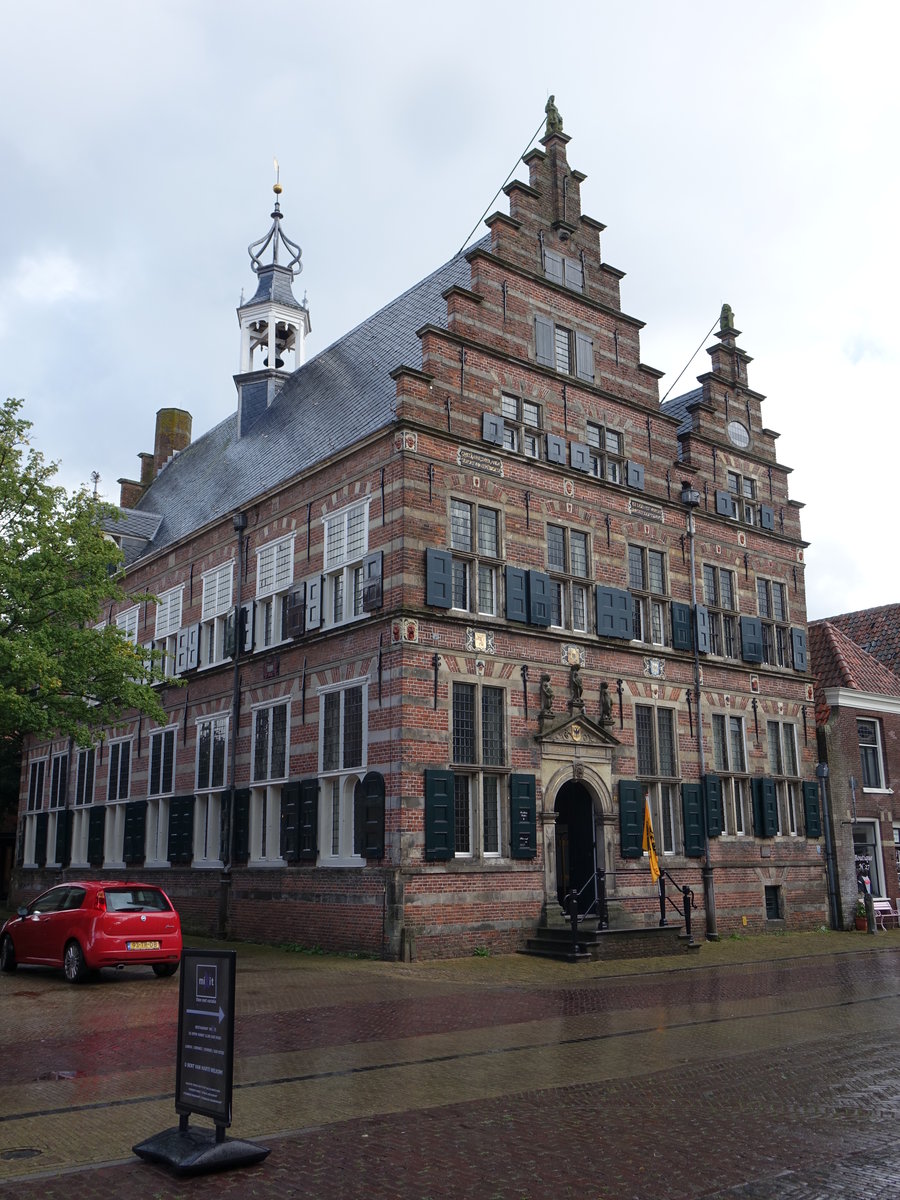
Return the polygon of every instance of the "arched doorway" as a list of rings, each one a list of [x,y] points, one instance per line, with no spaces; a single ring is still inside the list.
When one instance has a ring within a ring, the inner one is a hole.
[[[561,906],[569,892],[575,889],[579,894],[579,912],[586,913],[596,902],[596,861],[594,808],[591,795],[584,785],[576,781],[568,781],[559,790],[555,803],[556,823],[556,865],[557,897]]]

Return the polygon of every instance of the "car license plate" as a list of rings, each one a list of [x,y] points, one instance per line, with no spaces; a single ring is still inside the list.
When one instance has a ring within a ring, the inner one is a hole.
[[[157,940],[150,940],[146,941],[133,941],[127,942],[127,949],[133,951],[152,950],[156,950],[160,948],[160,942]]]

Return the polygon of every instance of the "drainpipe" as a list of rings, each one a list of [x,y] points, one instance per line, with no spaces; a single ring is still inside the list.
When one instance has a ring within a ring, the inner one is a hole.
[[[836,875],[827,782],[829,775],[829,766],[824,762],[818,762],[816,770],[824,830],[829,909],[831,928],[836,930],[841,928],[837,896]]]
[[[233,527],[237,537],[237,584],[235,596],[234,619],[233,689],[231,726],[230,731],[229,798],[225,834],[225,844],[222,855],[224,868],[221,883],[219,918],[219,936],[224,937],[226,933],[227,909],[231,878],[237,744],[240,712],[240,657],[242,646],[241,615],[244,547],[244,531],[247,526],[247,514],[239,510],[233,516]]]

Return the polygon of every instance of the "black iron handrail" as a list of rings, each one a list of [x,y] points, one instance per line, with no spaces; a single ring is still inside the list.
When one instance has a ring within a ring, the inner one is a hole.
[[[694,945],[692,934],[691,919],[692,909],[696,908],[693,890],[688,886],[679,883],[664,867],[660,872],[658,883],[659,892],[660,914],[659,927],[667,926],[666,913],[666,901],[682,916],[689,945]],[[681,893],[683,908],[679,908],[678,904],[666,894],[665,883],[666,876],[670,879],[672,883]]]

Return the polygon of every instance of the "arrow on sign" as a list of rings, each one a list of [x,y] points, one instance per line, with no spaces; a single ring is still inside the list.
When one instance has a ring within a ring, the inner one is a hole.
[[[197,1015],[206,1017],[212,1015],[218,1015],[219,1024],[221,1023],[225,1015],[220,1005],[220,1007],[217,1014],[211,1013],[207,1010],[198,1010],[190,1009],[184,1010],[190,1015]]]

